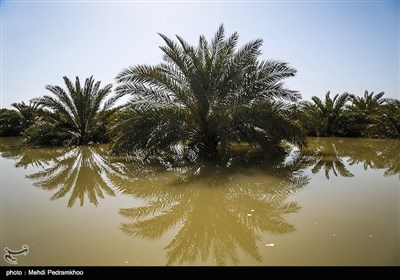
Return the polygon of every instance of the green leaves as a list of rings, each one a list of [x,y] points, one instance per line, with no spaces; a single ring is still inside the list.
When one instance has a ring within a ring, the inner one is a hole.
[[[68,77],[63,77],[67,91],[58,86],[49,85],[45,88],[51,92],[53,96],[48,95],[38,98],[33,99],[34,104],[40,105],[47,110],[41,120],[30,129],[27,130],[28,142],[32,144],[39,145],[54,144],[58,145],[63,144],[86,144],[90,142],[103,142],[106,138],[105,133],[106,131],[105,126],[108,121],[108,117],[116,111],[113,108],[116,101],[125,94],[119,93],[110,97],[112,85],[109,84],[100,89],[100,82],[96,82],[92,77],[86,79],[83,87],[81,86],[79,78],[77,76],[74,84]]]
[[[345,106],[349,99],[349,93],[336,94],[333,99],[330,96],[330,92],[328,91],[325,96],[325,100],[322,100],[316,96],[312,96],[313,103],[307,102],[302,102],[302,107],[303,113],[302,117],[303,127],[307,130],[310,135],[323,136],[331,136],[340,135],[346,124],[345,120],[346,116]]]
[[[144,149],[159,154],[169,151],[172,145],[183,145],[201,158],[210,159],[229,159],[229,146],[232,141],[241,141],[254,144],[267,152],[277,151],[282,141],[288,141],[300,145],[304,145],[304,138],[286,110],[287,102],[296,101],[301,97],[295,92],[284,87],[282,80],[295,75],[296,71],[286,63],[274,60],[258,61],[258,57],[261,53],[262,39],[257,39],[247,43],[237,51],[238,34],[236,32],[227,38],[222,24],[209,44],[205,36],[199,36],[198,46],[191,46],[179,35],[176,42],[164,35],[159,33],[166,45],[159,47],[164,53],[163,62],[155,66],[145,65],[131,66],[121,71],[116,77],[118,94],[128,94],[132,96],[128,109],[121,115],[120,122],[116,122],[112,131],[117,137],[112,149],[117,153],[133,152],[137,149]],[[245,124],[237,112],[244,109],[245,105],[250,105],[252,118]]]
[[[399,100],[383,98],[384,92],[375,95],[374,92],[365,91],[364,95],[360,97],[353,94],[344,93],[340,95],[338,94],[332,99],[328,90],[324,101],[315,96],[312,99],[313,103],[307,102],[302,102],[299,118],[302,126],[309,135],[314,136],[335,136],[358,137],[387,138],[400,138],[400,128],[398,124],[400,123]]]

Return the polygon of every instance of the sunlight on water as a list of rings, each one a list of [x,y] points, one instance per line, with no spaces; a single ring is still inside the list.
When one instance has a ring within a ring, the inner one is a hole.
[[[29,254],[18,257],[18,265],[275,265],[400,265],[399,234],[400,142],[391,140],[348,139],[338,138],[310,138],[308,150],[302,152],[294,151],[288,156],[257,164],[244,161],[232,163],[229,168],[219,168],[209,165],[194,165],[166,169],[159,166],[146,167],[109,156],[107,145],[54,148],[24,148],[18,138],[0,138],[2,206],[1,247],[20,248],[24,244],[29,245]]]

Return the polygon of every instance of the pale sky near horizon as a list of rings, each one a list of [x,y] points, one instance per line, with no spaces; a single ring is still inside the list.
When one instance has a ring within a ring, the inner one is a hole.
[[[150,2],[114,1],[4,1],[0,2],[1,12],[1,107],[10,108],[10,103],[25,101],[49,93],[44,89],[47,84],[65,86],[61,77],[65,75],[74,80],[77,75],[82,80],[92,75],[104,85],[113,82],[116,75],[126,66],[138,64],[156,64],[161,62],[162,53],[158,46],[163,45],[163,40],[156,34],[159,32],[171,37],[177,34],[196,45],[200,33],[211,39],[220,24],[224,24],[227,36],[237,30],[240,36],[239,46],[250,40],[262,38],[264,42],[260,59],[276,59],[285,61],[298,70],[297,76],[286,80],[287,87],[299,91],[307,101],[314,95],[322,98],[329,89],[333,94],[347,92],[360,95],[366,90],[386,93],[386,97],[399,98],[399,45],[400,1],[288,1],[284,2],[268,1],[213,2],[157,1]]]

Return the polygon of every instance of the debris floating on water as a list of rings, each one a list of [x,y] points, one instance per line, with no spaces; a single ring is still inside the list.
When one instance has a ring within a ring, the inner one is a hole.
[[[269,243],[264,245],[267,247],[274,247],[274,243]]]

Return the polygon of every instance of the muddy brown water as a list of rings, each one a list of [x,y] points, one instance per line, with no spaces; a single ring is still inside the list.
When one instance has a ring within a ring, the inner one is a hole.
[[[24,148],[18,138],[0,138],[1,168],[1,249],[4,254],[4,246],[19,251],[23,245],[29,245],[29,254],[18,256],[18,265],[82,265],[141,266],[188,265],[238,265],[242,266],[295,265],[400,265],[399,205],[400,195],[400,141],[385,140],[330,138],[310,138],[308,150],[301,153],[294,151],[288,157],[261,164],[242,164],[216,172],[213,166],[189,166],[167,170],[160,167],[144,167],[107,156],[107,145],[99,145],[65,148]],[[7,264],[2,256],[1,265]]]

